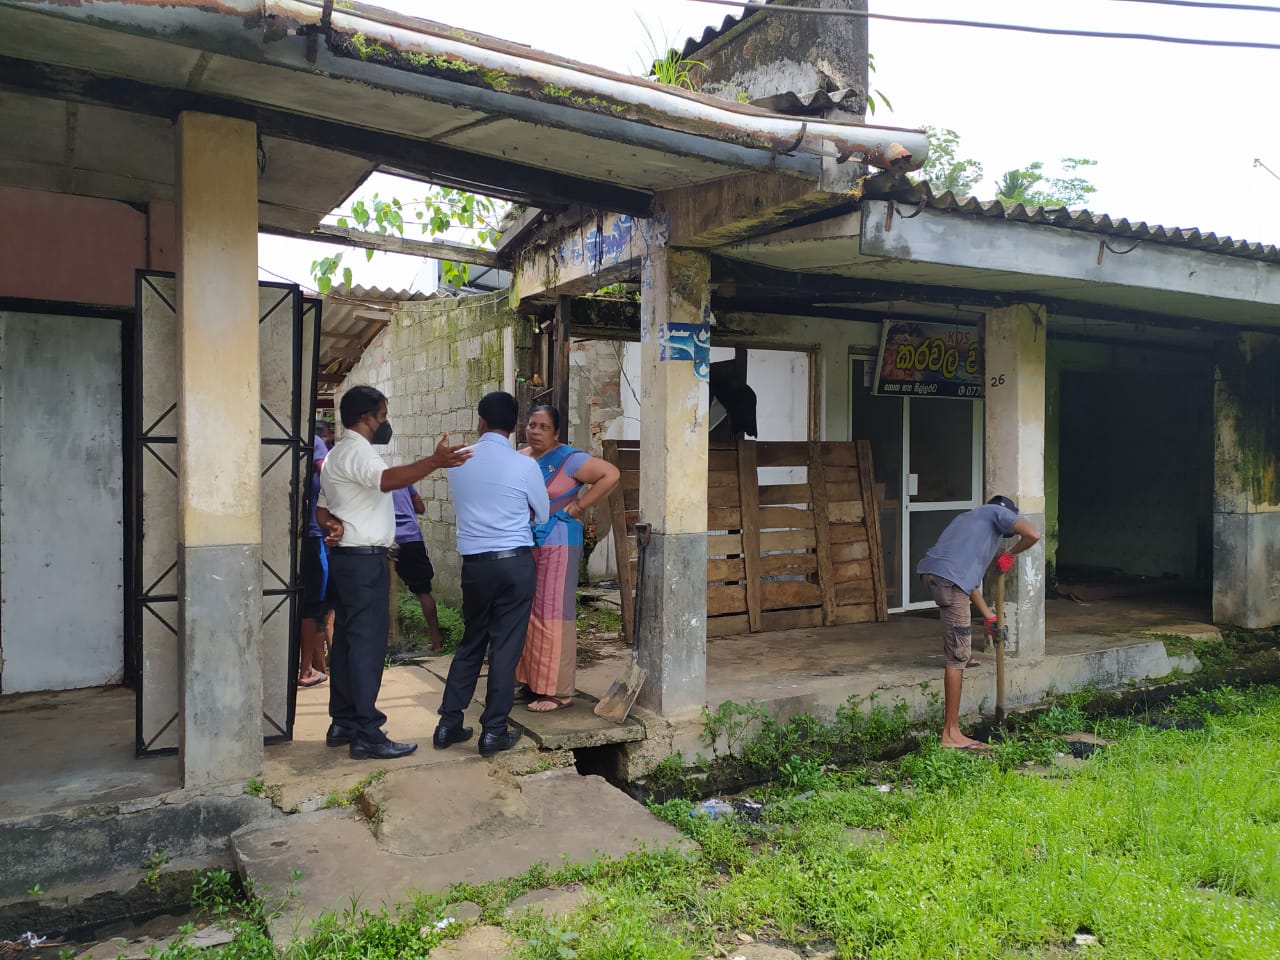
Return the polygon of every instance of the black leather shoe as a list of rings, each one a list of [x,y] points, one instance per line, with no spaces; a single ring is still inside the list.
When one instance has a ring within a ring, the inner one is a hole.
[[[446,749],[453,744],[463,742],[471,738],[474,730],[470,727],[446,727],[438,724],[433,736],[433,747],[438,750]]]
[[[417,748],[417,743],[403,743],[389,740],[376,743],[356,739],[352,741],[349,750],[349,754],[352,759],[398,759],[409,755],[415,752]]]
[[[485,733],[479,738],[478,749],[481,756],[488,757],[502,751],[508,750],[515,746],[521,736],[521,731],[517,729],[510,729],[504,733],[497,734],[491,733]]]
[[[337,723],[332,723],[328,729],[326,736],[326,744],[331,747],[345,745],[351,743],[356,737],[356,729],[352,727],[348,727]]]

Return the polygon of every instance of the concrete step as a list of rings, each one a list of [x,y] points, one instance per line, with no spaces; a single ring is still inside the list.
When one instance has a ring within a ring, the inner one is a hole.
[[[580,692],[575,697],[571,707],[543,713],[529,711],[524,704],[516,704],[510,716],[512,722],[522,728],[542,749],[569,750],[645,740],[645,726],[630,716],[621,725],[597,716],[593,712],[598,699]]]
[[[514,876],[540,861],[557,868],[565,858],[580,862],[601,855],[620,856],[643,845],[685,844],[680,833],[599,777],[582,777],[571,768],[515,777],[500,764],[471,755],[447,764],[392,770],[382,782],[366,789],[364,808],[374,815],[365,820],[354,807],[292,815],[262,830],[250,828],[236,833],[231,840],[238,870],[279,911],[271,923],[272,937],[282,946],[295,936],[304,936],[318,916],[352,908],[375,910],[411,899],[415,893],[441,893],[457,882],[479,883]]]
[[[647,735],[645,725],[631,716],[620,725],[596,716],[592,711],[599,699],[579,688],[572,707],[545,713],[536,713],[528,710],[525,704],[515,704],[510,715],[511,722],[523,729],[538,747],[550,750],[569,750],[613,744],[643,741]],[[419,662],[419,666],[443,688],[450,660],[442,656]],[[484,703],[486,667],[477,686],[474,704],[478,713]],[[612,668],[615,673],[621,670],[621,666]],[[610,681],[605,680],[602,693]]]

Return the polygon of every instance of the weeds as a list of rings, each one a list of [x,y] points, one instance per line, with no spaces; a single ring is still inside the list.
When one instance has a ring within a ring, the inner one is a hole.
[[[400,629],[401,647],[410,650],[424,650],[431,642],[424,615],[417,597],[402,584],[397,595],[396,608]],[[465,625],[460,612],[437,601],[437,616],[444,642],[444,652],[449,653],[455,652],[465,630]]]
[[[142,881],[145,885],[154,889],[158,888],[160,875],[164,867],[168,865],[170,858],[167,851],[157,851],[151,855],[143,865],[145,869]]]
[[[829,768],[819,757],[842,749],[838,733],[885,739],[915,731],[898,706],[852,703],[845,719],[827,724],[803,717],[771,726],[751,704],[712,712],[716,743],[732,737],[741,750],[781,750],[761,819],[691,817],[689,800],[674,798],[650,808],[697,843],[686,849],[658,849],[554,869],[542,863],[509,880],[456,887],[391,911],[348,910],[328,917],[287,950],[289,959],[423,957],[466,925],[439,926],[451,904],[470,899],[481,908],[481,922],[501,924],[522,960],[687,960],[740,953],[739,934],[808,955],[931,960],[961,956],[1047,958],[1073,955],[1072,938],[1084,927],[1098,938],[1088,957],[1142,960],[1211,956],[1234,960],[1280,955],[1280,790],[1275,743],[1280,736],[1280,691],[1225,687],[1179,697],[1165,708],[1171,716],[1200,722],[1199,729],[1155,729],[1129,720],[1116,741],[1073,770],[1047,780],[1016,769],[1055,745],[1057,735],[1090,716],[1088,695],[1061,699],[1017,739],[996,746],[994,760],[943,748],[932,734],[896,765],[896,785],[877,788]],[[235,914],[236,941],[221,957],[272,960],[280,957],[266,935],[266,909],[238,900],[226,872],[213,872],[197,885],[196,898],[207,912]],[[507,918],[505,906],[529,889],[583,882],[587,901],[569,915],[546,917],[532,910]],[[674,781],[683,763],[672,759],[657,779]]]
[[[382,781],[386,778],[387,772],[386,768],[380,768],[358,782],[347,790],[342,792],[334,791],[330,792],[322,805],[322,809],[339,808],[346,808],[357,802],[369,787]]]

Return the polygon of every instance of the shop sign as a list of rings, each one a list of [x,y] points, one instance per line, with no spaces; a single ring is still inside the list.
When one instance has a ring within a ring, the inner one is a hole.
[[[905,320],[885,320],[883,326],[881,346],[873,391],[875,395],[945,398],[980,399],[984,396],[983,386],[982,361],[976,328]]]

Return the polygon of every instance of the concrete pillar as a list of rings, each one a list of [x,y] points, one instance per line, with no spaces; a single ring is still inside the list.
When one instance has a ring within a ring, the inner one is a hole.
[[[179,569],[180,759],[184,787],[243,780],[260,773],[262,761],[262,705],[259,357],[257,258],[257,162],[255,126],[250,122],[186,111],[177,122],[178,263]]]
[[[639,663],[649,672],[638,702],[668,717],[700,711],[705,701],[708,440],[709,260],[705,253],[657,247],[644,257],[642,264],[640,442],[640,521],[651,524],[652,536],[646,552],[639,632]]]
[[[1214,389],[1215,423],[1213,621],[1255,629],[1280,624],[1280,336],[1245,332],[1219,352]]]
[[[1016,501],[1022,516],[1044,534],[1045,513],[1046,315],[1041,306],[1021,304],[988,312],[983,326],[986,387],[985,412],[985,500],[1000,493]],[[1020,557],[1006,584],[1005,617],[1009,635],[1008,652],[1021,657],[1043,657],[1045,650],[1045,609],[1046,589],[1044,539]]]

